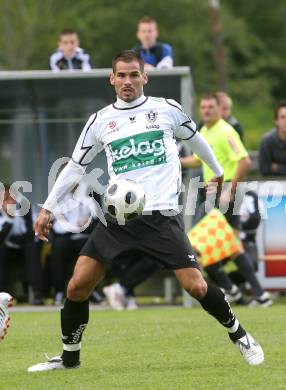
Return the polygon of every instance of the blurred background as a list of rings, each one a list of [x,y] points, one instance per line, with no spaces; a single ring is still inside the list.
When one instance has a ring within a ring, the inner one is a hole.
[[[0,70],[48,69],[49,55],[55,50],[59,32],[64,28],[70,27],[78,31],[82,46],[91,55],[95,68],[110,67],[110,59],[119,49],[132,47],[137,43],[135,38],[137,21],[144,15],[150,15],[159,21],[160,39],[173,45],[175,66],[186,65],[191,66],[196,93],[200,95],[211,90],[221,89],[220,78],[235,102],[234,112],[246,128],[245,137],[246,146],[255,149],[258,145],[260,136],[272,123],[274,104],[285,95],[286,79],[285,65],[286,59],[285,43],[286,39],[286,0],[277,0],[273,3],[266,0],[242,0],[238,2],[234,0],[220,0],[219,22],[210,4],[218,2],[187,0],[158,0],[154,2],[143,0],[125,0],[120,2],[113,0],[82,0],[78,2],[67,0],[47,0],[43,2],[39,0],[0,0]],[[214,31],[221,36],[214,39]],[[223,77],[218,71],[223,67]]]
[[[274,127],[274,111],[276,104],[286,98],[286,49],[286,0],[277,0],[272,3],[267,0],[175,0],[138,1],[128,0],[117,1],[113,0],[0,0],[0,182],[12,182],[25,179],[33,184],[33,191],[26,195],[31,201],[34,208],[31,220],[35,218],[38,203],[45,201],[48,188],[47,176],[54,161],[62,156],[70,156],[74,145],[88,116],[114,100],[114,93],[107,81],[112,56],[122,49],[131,48],[137,45],[136,33],[138,20],[145,15],[151,16],[159,23],[159,42],[167,42],[173,47],[174,69],[150,71],[151,82],[146,87],[146,94],[176,99],[200,123],[198,106],[200,98],[204,94],[220,90],[228,93],[233,101],[232,114],[238,118],[244,129],[243,141],[254,161],[248,179],[261,180],[262,176],[258,169],[258,149],[265,132]],[[271,210],[267,221],[263,221],[258,230],[258,242],[259,256],[258,275],[264,287],[271,290],[282,291],[286,289],[286,249],[284,239],[285,224],[286,182],[284,182],[280,204]],[[55,297],[57,291],[61,293],[58,303],[62,302],[67,273],[62,277],[63,284],[57,289],[52,276],[56,271],[49,269],[49,258],[53,258],[50,247],[35,241],[30,222],[30,239],[33,243],[27,258],[34,259],[24,272],[12,276],[13,281],[24,281],[24,300],[41,305],[46,297]],[[64,29],[76,30],[80,39],[80,45],[91,57],[93,70],[89,72],[49,72],[49,58],[56,50],[60,32]],[[159,273],[156,278],[139,287],[139,294],[164,296],[168,303],[174,302],[174,295],[181,297],[181,291],[169,274]],[[260,201],[267,205],[272,199],[266,189],[260,193]],[[93,166],[105,167],[104,155],[100,154]],[[278,180],[286,180],[283,171]],[[102,182],[107,183],[107,175],[103,175]],[[284,170],[286,170],[286,152],[284,158]],[[56,233],[54,239],[64,233]],[[189,179],[190,171],[184,179]]]

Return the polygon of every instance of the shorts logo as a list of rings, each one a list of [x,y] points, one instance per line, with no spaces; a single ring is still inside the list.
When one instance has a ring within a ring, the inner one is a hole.
[[[161,130],[139,133],[132,137],[127,137],[113,141],[109,144],[109,148],[113,160],[112,165],[115,173],[117,174],[137,169],[166,163],[166,152],[163,137],[163,131]]]
[[[148,122],[153,123],[157,120],[158,114],[158,113],[153,111],[152,109],[151,111],[150,111],[147,113],[145,115]]]
[[[111,121],[111,123],[110,121],[108,126],[112,129],[114,129],[116,126],[116,122],[115,121]]]
[[[188,257],[191,262],[195,262],[196,260],[194,255],[189,255],[188,253]]]

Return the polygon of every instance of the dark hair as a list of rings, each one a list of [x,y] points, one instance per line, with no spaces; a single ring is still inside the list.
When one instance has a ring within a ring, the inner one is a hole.
[[[213,99],[216,100],[216,101],[219,106],[219,98],[216,93],[210,93],[203,95],[200,100],[200,101],[205,100],[209,100]]]
[[[157,26],[155,27],[158,27],[157,21],[153,18],[149,16],[145,16],[143,17],[138,21],[137,26],[138,26],[142,23],[153,23]]]
[[[122,51],[115,55],[112,60],[112,65],[113,73],[115,73],[116,67],[117,62],[122,61],[128,63],[134,61],[138,62],[140,66],[140,70],[143,74],[144,70],[144,62],[138,53],[134,50],[122,50]]]
[[[278,118],[279,113],[280,109],[285,107],[286,109],[286,101],[282,101],[284,102],[280,102],[276,107],[274,112],[275,120]]]
[[[74,34],[78,36],[78,34],[75,30],[71,29],[63,29],[60,33],[59,35],[60,37],[64,35],[70,35]]]

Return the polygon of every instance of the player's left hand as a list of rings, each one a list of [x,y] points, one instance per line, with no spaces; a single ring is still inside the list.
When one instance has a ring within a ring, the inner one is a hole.
[[[218,207],[222,190],[222,188],[224,180],[224,176],[223,175],[219,177],[213,177],[206,185],[206,194],[210,196],[214,194],[215,194],[215,207]]]

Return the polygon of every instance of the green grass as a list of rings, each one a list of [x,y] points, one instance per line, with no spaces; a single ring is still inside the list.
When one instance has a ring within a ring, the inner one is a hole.
[[[286,378],[285,369],[285,347],[286,343],[285,320],[285,305],[278,304],[271,308],[261,309],[237,308],[236,312],[244,325],[254,334],[264,347],[266,358],[266,362],[260,367],[251,367],[245,364],[237,349],[230,343],[224,329],[199,308],[186,309],[178,308],[143,309],[135,312],[98,312],[92,311],[89,326],[85,333],[82,354],[82,367],[78,370],[49,372],[32,374],[25,372],[28,366],[45,360],[43,353],[46,352],[52,356],[60,352],[61,344],[58,338],[59,332],[59,313],[54,312],[38,313],[12,313],[12,323],[10,334],[0,346],[0,390],[105,390],[130,389],[134,390],[217,389],[285,389]]]

